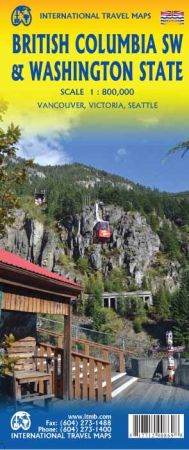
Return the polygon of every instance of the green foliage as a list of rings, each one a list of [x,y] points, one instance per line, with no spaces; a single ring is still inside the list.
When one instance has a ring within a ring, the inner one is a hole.
[[[184,157],[187,152],[188,152],[189,148],[189,141],[186,141],[182,142],[178,144],[173,148],[170,151],[169,149],[168,155],[171,154],[176,153],[178,151],[182,152],[181,153],[181,157]]]
[[[154,211],[150,213],[147,217],[148,222],[150,225],[152,229],[155,233],[157,233],[159,229],[159,220],[157,215],[155,211]]]
[[[187,224],[183,226],[183,231],[188,234],[189,234],[189,224]]]
[[[104,287],[102,275],[100,272],[98,272],[94,274],[86,275],[84,278],[84,284],[87,294],[89,294],[88,301],[86,305],[86,314],[91,316],[94,312],[94,309],[96,306],[100,306],[101,302],[102,295],[104,291]]]
[[[134,328],[135,333],[140,333],[142,330],[142,321],[140,317],[136,317],[134,320],[133,328]]]
[[[71,261],[72,262],[71,258],[67,255],[65,254],[61,254],[59,257],[59,263],[64,266],[66,266],[70,265]]]
[[[63,197],[62,195],[62,200],[59,199],[60,203],[59,204],[58,212],[58,216],[65,217],[71,214],[74,215],[81,211],[82,201],[82,197],[80,192],[79,191],[75,191],[75,189],[70,188],[70,191],[69,189],[65,191]]]
[[[44,213],[39,207],[35,205],[34,200],[35,199],[31,196],[27,196],[20,198],[18,201],[18,205],[23,208],[29,218],[35,219],[42,223],[45,223],[46,221],[46,217]]]
[[[131,296],[129,299],[129,297],[125,298],[120,298],[118,301],[118,309],[117,311],[120,316],[128,319],[128,318],[133,320],[133,326],[135,333],[140,333],[142,330],[142,324],[146,321],[147,317],[147,309],[146,309],[143,301],[142,298],[136,296],[136,297]]]
[[[125,298],[120,298],[118,301],[118,313],[123,317],[128,317],[133,318],[137,316],[137,317],[141,317],[141,320],[145,321],[146,317],[146,311],[143,300],[140,297],[136,297],[133,296]]]
[[[153,265],[154,268],[158,269],[158,272],[162,274],[167,274],[168,269],[169,265],[169,258],[167,254],[160,252],[156,255],[156,260],[154,264]]]
[[[165,320],[169,318],[170,314],[170,299],[171,299],[169,291],[164,287],[162,286],[158,292],[154,296],[154,308],[155,314],[158,320]]]
[[[141,318],[141,320],[145,320],[146,316],[146,311],[144,303],[142,298],[138,297],[136,297],[131,299],[131,306],[133,315],[140,316]]]
[[[170,226],[169,224],[165,223],[164,224],[160,231],[159,230],[159,235],[164,248],[164,251],[167,253],[173,258],[177,259],[180,255],[180,247],[177,235],[176,227],[174,226]]]
[[[154,232],[158,232],[162,243],[161,255],[166,255],[164,261],[162,256],[154,266],[154,270],[151,277],[166,274],[167,269],[166,262],[171,259],[177,259],[183,266],[187,261],[189,210],[189,193],[175,194],[163,193],[129,182],[133,189],[126,189],[128,181],[120,177],[115,176],[91,167],[87,167],[81,164],[73,164],[71,165],[42,167],[35,165],[36,173],[30,171],[30,180],[20,184],[13,181],[14,189],[28,215],[38,219],[50,226],[58,221],[69,230],[69,236],[74,237],[78,231],[78,216],[84,205],[94,206],[96,199],[102,200],[106,205],[111,204],[121,207],[132,214],[137,211],[145,215]],[[126,271],[113,270],[106,278],[104,290],[121,292],[126,289]],[[35,188],[40,191],[45,188],[47,195],[47,205],[46,210],[42,211],[34,205],[33,198]],[[92,271],[85,256],[78,259],[76,266],[82,273]],[[116,248],[109,248],[105,245],[106,257],[117,256],[120,251]],[[9,173],[23,165],[12,162],[8,157]],[[7,219],[10,223],[11,218],[9,213],[10,209],[6,205]],[[37,171],[42,172],[44,177],[36,176]],[[93,244],[86,255],[89,256],[94,246]],[[146,277],[148,288],[150,288],[150,283]],[[172,222],[170,227],[166,219]],[[163,219],[164,225],[160,228]]]
[[[102,293],[104,292],[104,288],[103,277],[101,273],[99,272],[97,272],[93,274],[90,274],[84,277],[83,280],[86,290],[86,291],[88,294],[92,294],[97,298],[101,298]]]
[[[122,331],[123,327],[123,323],[121,319],[112,309],[104,308],[98,306],[94,308],[93,319],[93,327],[95,330],[115,336]]]
[[[107,204],[114,204],[122,207],[127,211],[138,211],[145,215],[153,230],[157,232],[159,228],[159,221],[158,217],[164,218],[165,217],[176,223],[176,225],[183,226],[189,223],[189,194],[174,194],[162,193],[155,189],[154,190],[129,182],[133,189],[126,189],[128,182],[126,179],[76,163],[71,165],[41,167],[36,164],[36,170],[43,172],[46,178],[41,178],[36,176],[30,177],[30,183],[25,183],[24,189],[17,188],[17,192],[27,195],[33,195],[35,187],[38,190],[45,189],[47,193],[47,209],[46,214],[52,219],[60,220],[64,222],[68,216],[73,216],[81,211],[82,207],[85,203],[85,197],[89,198],[88,204],[93,205],[97,198]],[[91,180],[95,182],[96,178],[102,181],[94,184],[94,187],[86,188],[85,184]]]
[[[81,300],[77,299],[77,301],[73,303],[73,314],[77,316],[84,316],[85,314],[86,308],[86,304],[84,296],[83,296]]]
[[[120,296],[118,299],[117,307],[117,311],[120,316],[123,317],[127,317],[129,316],[130,308],[130,303],[128,298],[125,298]]]
[[[149,285],[148,281],[146,277],[143,277],[142,286],[142,290],[148,290],[149,289]]]
[[[104,284],[104,290],[108,292],[120,292],[124,290],[124,282],[126,278],[126,274],[125,274],[124,270],[120,269],[113,269],[106,278]]]
[[[117,311],[122,317],[127,318],[134,320],[133,325],[134,330],[137,334],[138,333],[142,331],[142,324],[146,321],[147,317],[147,311],[144,304],[143,300],[139,297],[135,297],[131,296],[130,298],[120,298],[118,301],[118,309]]]
[[[21,134],[19,127],[12,124],[10,124],[7,128],[3,127],[0,128],[0,235],[4,232],[6,226],[12,223],[14,219],[12,212],[12,209],[18,205],[18,197],[16,193],[16,186],[22,185],[26,178],[27,171],[26,168],[26,164],[22,166],[18,165],[11,170],[9,164],[11,160],[15,157],[16,153],[16,147],[20,138]],[[4,114],[6,113],[7,107],[6,103],[0,102],[0,122],[3,122]],[[27,165],[31,165],[31,162],[28,161]]]
[[[189,347],[189,270],[185,270],[182,278],[182,282],[179,291],[173,296],[172,300],[171,309],[172,315],[174,322],[173,330],[175,343],[179,344],[183,344]]]
[[[89,269],[89,262],[87,257],[81,257],[77,260],[76,264],[78,268],[81,272],[85,274],[86,273],[88,273]]]
[[[78,219],[77,215],[81,212],[84,205],[94,206],[96,199],[103,201],[106,205],[111,204],[122,207],[127,213],[131,212],[138,211],[145,216],[153,231],[159,234],[162,244],[162,251],[168,258],[177,259],[180,263],[185,265],[187,258],[189,211],[189,193],[175,194],[161,193],[156,189],[152,190],[136,184],[129,182],[133,189],[126,189],[128,181],[120,177],[80,164],[71,164],[73,165],[39,167],[37,164],[35,167],[36,171],[42,172],[45,177],[39,177],[35,174],[30,173],[30,181],[20,185],[14,183],[14,188],[17,194],[22,198],[29,195],[32,199],[35,188],[38,191],[45,189],[47,194],[47,205],[46,210],[42,212],[41,220],[50,225],[56,221],[58,221],[67,228],[74,238],[78,231]],[[105,290],[111,291],[115,290],[119,292],[125,288],[125,282],[126,272],[124,275],[115,276],[115,274],[108,276],[105,285]],[[109,249],[106,248],[106,257],[110,257],[118,255],[119,250],[115,248]],[[83,272],[88,269],[86,260],[80,260],[81,266],[80,270]],[[166,267],[160,264],[157,268],[157,277],[161,273],[166,271]],[[39,211],[32,209],[30,204],[30,212],[35,218]],[[160,223],[164,220],[164,225],[160,229]],[[92,245],[88,252],[88,256],[92,250]],[[13,163],[9,170],[13,170]],[[171,222],[170,226],[165,218]],[[14,169],[18,168],[16,163]],[[90,181],[93,181],[90,188]]]
[[[183,351],[182,354],[182,358],[189,360],[189,352],[187,351]]]
[[[42,331],[38,332],[38,333],[42,342],[49,342],[53,345],[57,345],[58,341],[57,342],[57,337],[49,335],[49,332],[53,332],[61,334],[65,333],[64,332],[64,316],[59,316],[51,314],[41,314],[40,317],[40,328],[44,329],[46,331],[40,332]]]
[[[15,363],[17,362],[18,358],[16,357],[10,357],[8,353],[8,350],[15,341],[14,335],[10,334],[9,335],[5,335],[3,342],[1,342],[0,346],[2,351],[0,354],[0,374],[3,375],[7,372],[12,372],[14,369]]]

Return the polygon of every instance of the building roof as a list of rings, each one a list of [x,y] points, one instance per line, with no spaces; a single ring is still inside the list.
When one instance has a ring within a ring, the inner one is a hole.
[[[81,291],[82,289],[81,285],[61,276],[55,273],[53,273],[35,264],[25,260],[19,256],[13,253],[3,250],[0,249],[0,263],[7,265],[7,267],[12,268],[20,269],[24,271],[25,271],[26,274],[33,274],[41,276],[39,277],[44,277],[50,281],[56,281],[60,283],[61,282],[71,288],[74,288]]]

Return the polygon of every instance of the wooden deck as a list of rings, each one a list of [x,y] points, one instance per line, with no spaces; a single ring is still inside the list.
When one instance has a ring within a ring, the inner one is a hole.
[[[82,408],[86,411],[89,411],[98,412],[99,407],[107,411],[107,407],[110,414],[115,408],[120,410],[125,408],[131,412],[142,411],[146,409],[150,412],[164,411],[169,412],[175,410],[177,412],[188,410],[189,398],[189,390],[179,387],[173,387],[145,380],[139,380],[130,387],[114,398],[113,398],[111,403],[105,403],[101,401],[100,403],[94,400],[88,401],[80,400],[66,401],[59,398],[54,398],[51,403],[51,411],[55,411],[60,408]],[[16,408],[12,398],[11,399],[0,395],[0,405],[6,405],[6,408]],[[42,399],[27,407],[34,408],[44,408],[44,402]]]
[[[175,407],[179,407],[183,409],[188,409],[189,401],[189,389],[178,387],[170,386],[159,383],[152,382],[151,380],[138,380],[138,382],[134,384],[129,388],[124,391],[119,395],[113,399],[113,404],[118,406],[122,406],[126,405],[132,409],[140,408],[149,407],[149,409],[159,409],[164,408],[171,409]]]

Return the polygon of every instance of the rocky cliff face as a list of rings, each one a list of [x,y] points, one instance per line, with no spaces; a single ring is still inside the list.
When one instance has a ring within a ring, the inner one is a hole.
[[[62,242],[64,242],[67,234],[67,240],[70,250],[70,256],[81,257],[87,256],[93,269],[101,271],[106,275],[111,269],[124,268],[129,277],[132,277],[137,286],[141,286],[144,277],[147,271],[155,260],[160,248],[160,240],[157,234],[154,233],[144,217],[137,212],[130,212],[126,213],[122,208],[111,206],[107,206],[103,212],[103,216],[109,219],[112,233],[111,241],[106,244],[94,244],[92,232],[95,218],[93,209],[88,207],[84,209],[82,215],[75,218],[75,222],[69,222],[63,220],[60,225]]]
[[[83,257],[87,258],[92,269],[102,271],[105,275],[111,270],[115,268],[124,268],[128,276],[134,280],[136,285],[140,287],[146,274],[155,261],[160,248],[160,240],[157,234],[154,233],[144,217],[137,212],[126,212],[119,207],[109,206],[103,211],[103,215],[109,218],[112,231],[112,237],[110,242],[102,245],[93,243],[94,210],[90,207],[86,207],[81,214],[74,217],[63,218],[59,224],[56,232],[46,226],[37,220],[29,218],[23,210],[15,210],[15,221],[14,225],[7,229],[6,235],[0,242],[0,247],[16,253],[24,258],[41,265],[52,271],[77,279],[79,273],[75,269],[74,262]],[[169,274],[165,277],[164,284],[169,281],[169,283],[172,287],[178,282],[176,274],[178,269],[172,266]]]
[[[37,220],[29,218],[27,214],[22,209],[17,209],[15,212],[15,220],[12,226],[7,228],[5,236],[0,241],[0,247],[6,249],[19,255],[28,260],[45,267],[52,271],[54,268],[55,263],[58,258],[60,241],[53,231],[49,230],[44,224]]]

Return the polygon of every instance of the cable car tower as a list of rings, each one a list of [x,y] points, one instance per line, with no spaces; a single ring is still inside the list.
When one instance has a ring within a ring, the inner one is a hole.
[[[100,206],[102,211],[103,202],[97,201],[96,200],[95,207],[95,216],[96,218],[94,223],[93,232],[93,242],[96,243],[104,243],[109,241],[111,236],[110,227],[109,221],[104,219],[100,217],[100,215],[99,208]]]

